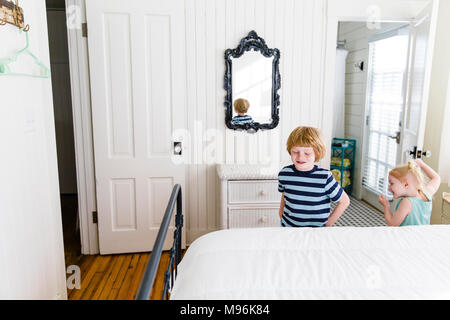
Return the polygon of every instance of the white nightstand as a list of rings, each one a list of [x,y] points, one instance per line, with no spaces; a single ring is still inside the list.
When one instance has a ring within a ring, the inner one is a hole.
[[[218,165],[216,170],[221,181],[221,195],[220,199],[221,205],[220,220],[221,222],[220,229],[241,228],[274,227],[280,227],[279,209],[281,197],[281,193],[278,192],[278,173],[280,169],[276,167],[271,168],[251,165]]]

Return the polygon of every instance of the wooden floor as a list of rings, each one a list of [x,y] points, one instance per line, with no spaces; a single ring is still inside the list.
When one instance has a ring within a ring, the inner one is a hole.
[[[62,196],[61,201],[65,254],[66,268],[72,265],[79,266],[81,271],[81,283],[79,289],[68,289],[67,294],[69,300],[130,300],[134,299],[138,289],[148,261],[151,253],[143,253],[116,255],[100,256],[87,256],[81,254],[80,238],[79,231],[76,227],[77,203],[76,195],[71,196]],[[169,260],[169,256],[168,252],[163,252],[159,269],[155,281],[154,290],[152,291],[150,299],[158,300],[162,297],[164,272],[167,268]]]
[[[76,265],[80,266],[81,272],[81,284],[80,289],[76,289],[68,290],[68,300],[133,300],[137,292],[150,255],[149,253],[138,253],[136,254],[113,255],[103,256],[82,256]],[[162,256],[160,265],[155,282],[155,286],[150,298],[152,300],[160,300],[163,289],[164,270],[167,269],[169,254],[165,251]]]

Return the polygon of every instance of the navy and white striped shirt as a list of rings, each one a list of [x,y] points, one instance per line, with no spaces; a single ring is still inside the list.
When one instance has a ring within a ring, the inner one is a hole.
[[[285,227],[321,227],[325,225],[330,214],[330,201],[337,202],[342,198],[343,190],[334,178],[330,171],[316,166],[310,171],[301,171],[297,170],[294,164],[285,167],[279,172],[278,179],[278,191],[283,192],[285,201],[284,210],[281,220],[281,225]]]
[[[252,117],[248,115],[240,116],[238,115],[234,117],[233,118],[231,122],[233,124],[241,124],[252,123],[255,121],[251,118]]]

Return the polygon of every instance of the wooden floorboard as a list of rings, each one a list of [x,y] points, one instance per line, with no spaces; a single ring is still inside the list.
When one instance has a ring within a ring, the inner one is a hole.
[[[77,266],[80,268],[81,278],[79,290],[76,288],[67,290],[67,295],[69,300],[130,300],[134,299],[137,292],[150,257],[150,253],[138,253],[115,255],[103,255],[89,256],[81,254],[81,250],[79,230],[76,227],[77,205],[77,199],[76,195],[66,195],[61,197],[62,214],[66,268],[70,266]],[[168,266],[169,260],[169,251],[164,251],[161,256],[160,265],[155,280],[154,289],[151,293],[150,300],[158,300],[162,297],[164,282],[164,273]]]
[[[136,253],[132,254],[101,256],[83,256],[81,260],[81,284],[79,289],[68,290],[68,300],[130,300],[134,299],[138,289],[150,256],[150,253]],[[160,264],[155,280],[154,289],[151,294],[150,300],[159,300],[163,294],[164,277],[164,273],[168,266],[169,260],[169,252],[162,252]]]

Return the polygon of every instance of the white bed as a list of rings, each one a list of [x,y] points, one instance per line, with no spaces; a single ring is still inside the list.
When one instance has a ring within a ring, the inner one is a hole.
[[[178,275],[171,293],[171,299],[233,299],[237,300],[256,299],[369,299],[450,299],[450,226],[440,225],[427,226],[359,228],[355,227],[234,229],[218,231],[202,236],[192,243],[178,267]]]

